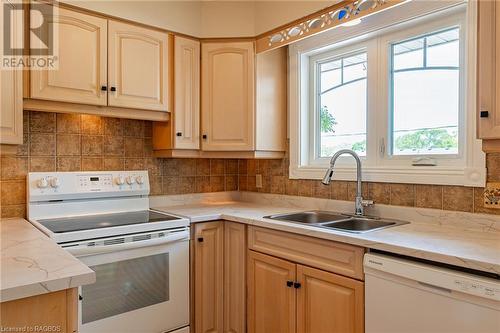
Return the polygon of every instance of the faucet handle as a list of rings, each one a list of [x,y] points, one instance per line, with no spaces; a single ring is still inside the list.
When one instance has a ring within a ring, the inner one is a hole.
[[[372,200],[367,200],[363,199],[361,202],[362,206],[365,207],[371,206],[374,205],[374,201]]]

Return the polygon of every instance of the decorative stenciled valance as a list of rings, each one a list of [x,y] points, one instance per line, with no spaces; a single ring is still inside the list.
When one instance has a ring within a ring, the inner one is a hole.
[[[256,47],[258,53],[260,53],[287,45],[297,41],[316,34],[345,24],[351,21],[360,19],[411,0],[345,0],[301,19],[257,37]]]

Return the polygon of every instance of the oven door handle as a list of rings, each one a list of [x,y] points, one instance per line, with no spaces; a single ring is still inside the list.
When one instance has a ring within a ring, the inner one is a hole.
[[[101,245],[89,246],[83,245],[64,247],[68,252],[77,257],[120,251],[152,246],[168,244],[171,243],[184,240],[189,240],[189,230],[183,230],[185,231],[174,232],[164,237],[151,239],[147,240],[123,243],[119,244],[107,245]]]

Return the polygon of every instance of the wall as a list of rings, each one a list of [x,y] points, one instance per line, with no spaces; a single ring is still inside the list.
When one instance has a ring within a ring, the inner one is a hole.
[[[237,190],[238,182],[238,160],[202,159],[159,159],[152,157],[152,121],[131,120],[84,115],[77,115],[36,112],[24,112],[24,144],[18,147],[17,156],[2,156],[0,160],[0,217],[24,217],[26,201],[26,176],[28,172],[47,171],[136,170],[148,169],[150,177],[151,194],[175,194]]]
[[[255,34],[258,35],[295,20],[303,17],[339,2],[339,0],[307,1],[300,1],[275,0],[271,1],[255,1]]]
[[[110,0],[106,1],[100,0],[95,1],[89,0],[84,1],[78,0],[62,0],[62,2],[90,10],[113,16],[118,17],[161,28],[194,36],[200,36],[201,28],[201,8],[199,1],[148,1]]]
[[[130,0],[62,0],[62,2],[90,10],[114,16],[201,38],[218,37],[252,37],[317,11],[337,2],[338,0],[304,1],[275,0],[271,1],[254,0],[250,1],[206,1],[172,0],[142,1]]]
[[[255,24],[256,20],[255,13],[255,6],[253,1],[203,1],[201,4],[201,30],[199,36],[203,38],[212,37],[255,37]]]

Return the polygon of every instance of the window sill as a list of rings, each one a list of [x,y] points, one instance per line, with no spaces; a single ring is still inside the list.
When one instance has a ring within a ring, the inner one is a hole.
[[[379,182],[402,183],[420,184],[453,185],[484,187],[486,180],[486,168],[460,168],[426,167],[402,168],[392,167],[367,167],[362,169],[362,181]],[[318,180],[323,179],[328,166],[321,167],[303,166],[294,166],[290,165],[289,174],[291,179],[311,179]],[[335,169],[333,180],[356,181],[356,168],[339,167]]]

